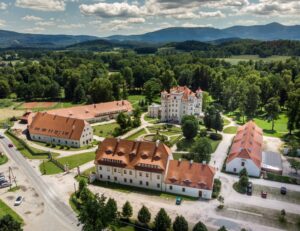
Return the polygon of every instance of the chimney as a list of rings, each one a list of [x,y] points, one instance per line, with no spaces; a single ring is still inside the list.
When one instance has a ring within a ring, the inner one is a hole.
[[[122,105],[124,105],[124,101],[122,99]]]
[[[156,147],[158,147],[160,142],[160,140],[156,140]]]
[[[202,164],[205,165],[206,165],[206,161],[202,161]]]

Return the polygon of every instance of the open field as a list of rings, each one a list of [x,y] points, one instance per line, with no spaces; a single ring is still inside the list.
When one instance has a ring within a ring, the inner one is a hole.
[[[66,157],[58,158],[57,160],[62,164],[68,164],[70,170],[76,167],[84,164],[95,159],[95,152],[89,152],[87,153],[78,154]],[[48,175],[55,174],[63,172],[63,171],[50,161],[46,161],[48,162],[41,163],[40,166],[40,171]]]
[[[112,137],[112,134],[115,128],[119,127],[120,126],[116,123],[111,123],[107,124],[95,126],[91,127],[93,128],[94,135],[96,135],[102,137]]]
[[[14,219],[23,224],[24,222],[22,218],[14,211],[8,206],[0,199],[0,217],[4,217],[3,216],[8,214],[12,216]]]
[[[22,110],[41,111],[54,109],[65,108],[69,107],[83,105],[81,104],[75,104],[71,102],[43,102],[38,101],[36,102],[26,102],[19,105],[14,108],[17,110]]]
[[[240,63],[238,62],[247,61],[251,61],[249,60],[258,61],[270,62],[273,61],[284,61],[291,57],[287,56],[272,56],[265,58],[261,58],[257,55],[239,55],[235,56],[231,56],[230,58],[219,58],[234,65]]]

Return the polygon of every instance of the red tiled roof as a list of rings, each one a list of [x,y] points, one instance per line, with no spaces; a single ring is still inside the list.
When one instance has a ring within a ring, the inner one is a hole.
[[[170,89],[170,93],[167,95],[170,96],[170,94],[175,93],[183,93],[183,99],[187,100],[190,95],[193,95],[194,97],[195,93],[186,86],[178,86],[174,87]],[[197,92],[202,90],[200,89],[200,87],[197,91]],[[161,92],[164,93],[168,93],[165,91]]]
[[[48,136],[74,140],[79,140],[81,136],[86,123],[84,120],[72,118],[49,114],[44,112],[44,113],[39,112],[35,114],[35,115],[32,119],[32,121],[30,125],[28,125],[28,129],[30,134],[35,134]]]
[[[170,150],[165,144],[152,142],[141,141],[119,140],[115,138],[107,138],[98,146],[97,154],[95,160],[96,163],[100,164],[113,166],[117,166],[130,169],[136,169],[148,171],[160,172],[165,171],[167,164],[168,159],[171,154]]]
[[[251,159],[256,165],[260,168],[262,160],[262,154],[263,136],[262,129],[257,126],[253,121],[249,121],[249,122],[242,126],[238,128],[238,130],[231,147],[230,152],[227,159],[227,163],[228,163],[234,159],[237,158]]]
[[[215,172],[215,168],[212,167],[206,164],[196,163],[191,163],[188,161],[169,160],[169,164],[168,171],[165,181],[166,184],[171,184],[183,186],[196,188],[203,189],[207,189],[211,190],[213,188],[213,184]]]

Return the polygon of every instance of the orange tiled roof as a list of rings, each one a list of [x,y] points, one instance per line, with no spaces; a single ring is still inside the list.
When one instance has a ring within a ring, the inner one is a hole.
[[[49,110],[47,113],[52,114],[80,119],[82,119],[86,120],[105,115],[114,114],[116,113],[132,111],[132,106],[130,102],[126,100],[121,100],[123,101],[115,101],[96,104],[86,105],[77,106],[68,108]]]
[[[168,159],[171,154],[170,150],[165,144],[161,143],[149,142],[143,141],[139,141],[119,140],[115,138],[107,138],[99,145],[95,161],[97,163],[105,165],[116,166],[130,169],[134,169],[148,171],[161,172],[165,171],[167,164]]]
[[[195,93],[186,86],[178,86],[174,87],[170,89],[170,93],[167,95],[170,96],[170,94],[175,93],[183,93],[183,99],[187,100],[190,95],[196,96],[195,95]],[[200,87],[197,91],[197,92],[202,90],[200,89]],[[168,93],[165,91],[161,92],[164,93]]]
[[[262,152],[263,138],[263,134],[262,129],[257,126],[253,121],[249,121],[249,122],[242,126],[238,128],[238,130],[231,147],[230,152],[227,159],[227,163],[231,161],[236,158],[252,159],[253,162],[260,168],[262,160]]]
[[[28,129],[30,134],[35,134],[48,136],[66,139],[77,140],[81,139],[80,138],[86,123],[84,120],[72,118],[49,114],[44,112],[45,113],[38,112],[34,116],[30,125],[28,125]]]
[[[183,186],[196,188],[203,189],[207,189],[211,190],[213,187],[213,182],[215,173],[215,169],[207,164],[195,163],[191,163],[188,161],[169,160],[169,164],[168,171],[165,181],[166,184],[171,184]]]

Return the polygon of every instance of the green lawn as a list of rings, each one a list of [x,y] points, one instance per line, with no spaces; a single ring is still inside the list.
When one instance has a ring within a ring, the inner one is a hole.
[[[200,138],[198,137],[193,140],[181,139],[177,144],[177,149],[180,151],[189,151],[190,149],[193,145],[196,140]],[[221,141],[222,140],[216,140],[218,141],[213,140],[208,137],[207,137],[209,140],[211,144],[212,148],[212,154],[216,150],[218,146]]]
[[[174,126],[170,125],[164,126],[166,125],[157,125],[153,126],[147,127],[150,132],[152,133],[156,133],[157,131],[158,130],[160,134],[167,136],[176,135],[181,135],[182,133],[181,128],[179,127]]]
[[[83,176],[88,177],[92,172],[96,172],[96,167],[94,166],[90,168],[81,173]]]
[[[7,156],[5,156],[4,153],[1,157],[0,155],[0,165],[1,165],[5,164],[8,160]]]
[[[128,96],[128,101],[134,106],[138,105],[139,101],[146,98],[144,97],[146,96],[140,95],[132,95]]]
[[[120,231],[133,231],[137,230],[132,226],[128,225],[111,225],[109,226],[113,229],[111,230]]]
[[[4,108],[12,106],[14,103],[12,99],[0,99],[0,108]]]
[[[237,130],[237,127],[233,126],[230,126],[226,128],[222,131],[225,133],[230,134],[235,134]]]
[[[147,134],[145,130],[146,129],[142,129],[138,131],[137,132],[126,138],[124,139],[129,140],[135,140],[141,136]]]
[[[158,123],[159,121],[159,119],[158,118],[154,118],[150,117],[146,114],[144,118],[147,122],[152,123]]]
[[[22,155],[29,159],[48,159],[48,153],[44,151],[34,148],[30,147],[30,149],[35,153],[33,154],[29,151],[29,147],[25,145],[22,144],[19,140],[12,136],[7,132],[5,132],[6,135],[12,142],[17,149],[17,150],[21,152]],[[52,156],[55,157],[59,156],[60,155],[56,153],[52,153]]]
[[[230,122],[228,119],[224,118],[223,121],[223,125],[225,126],[231,123]]]
[[[51,144],[37,141],[30,140],[34,143],[41,146],[50,148],[61,151],[63,150],[70,151],[77,151],[82,150],[89,149],[93,147],[93,145],[97,145],[98,142],[94,140],[91,144],[83,146],[78,148],[74,147],[67,147],[67,146]]]
[[[22,218],[14,211],[8,206],[0,199],[0,217],[4,217],[3,216],[8,214],[12,216],[15,220],[23,224],[24,224],[24,222]]]
[[[57,160],[64,165],[64,164],[68,164],[69,165],[69,169],[72,169],[76,167],[84,164],[95,159],[95,152],[87,152],[89,153],[84,153],[70,156],[66,157],[58,158]],[[46,171],[45,175],[50,175],[59,173],[63,172],[63,171],[50,161],[46,161],[46,162],[40,164],[39,168],[40,168],[41,173],[45,174],[44,173],[44,168]]]
[[[284,61],[291,57],[289,56],[272,56],[265,58],[261,58],[257,55],[238,55],[236,56],[232,56],[229,58],[219,58],[221,59],[234,65],[235,65],[242,61],[251,61],[249,60],[258,61],[263,61],[267,62],[276,61]]]
[[[112,137],[112,134],[115,128],[117,128],[120,126],[116,123],[109,123],[109,124],[94,126],[92,126],[94,132],[94,136],[95,135],[102,137]]]

